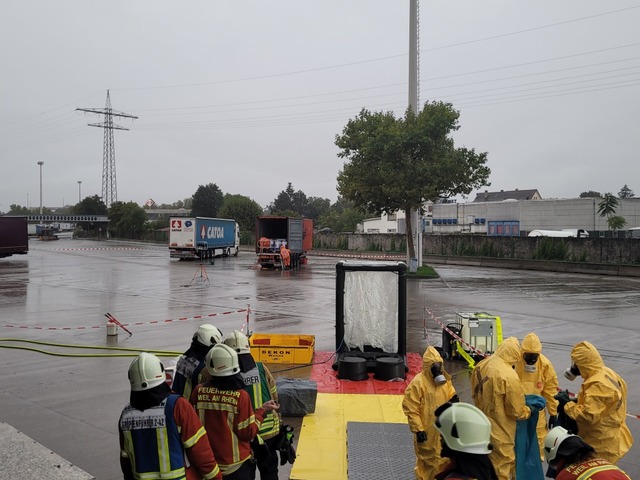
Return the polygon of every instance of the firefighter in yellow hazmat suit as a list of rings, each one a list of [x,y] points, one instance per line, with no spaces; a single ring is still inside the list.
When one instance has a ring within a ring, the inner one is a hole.
[[[491,441],[493,449],[489,456],[498,476],[498,480],[510,480],[515,478],[515,451],[516,421],[528,419],[531,414],[531,410],[525,403],[525,393],[517,374],[513,368],[521,356],[519,343],[516,337],[511,337],[504,340],[496,350],[494,354],[478,363],[473,372],[471,380],[471,386],[472,396],[476,406],[490,419],[492,425],[491,432]]]
[[[584,341],[575,345],[571,352],[572,367],[564,374],[569,378],[575,378],[575,374],[582,376],[583,382],[577,397],[577,402],[567,402],[564,406],[564,412],[577,423],[579,436],[596,450],[598,456],[614,464],[627,453],[633,444],[633,439],[630,431],[626,424],[627,400],[627,386],[624,380],[612,369],[606,367],[597,349],[591,343]]]
[[[544,440],[549,428],[555,426],[558,402],[554,398],[558,390],[558,381],[556,372],[551,362],[542,353],[542,345],[536,333],[528,333],[521,343],[521,355],[516,365],[516,371],[523,387],[525,394],[534,394],[544,397],[546,401],[546,407],[549,418],[549,422],[542,412],[538,415],[537,435],[541,453],[541,459],[544,459]]]
[[[457,402],[458,398],[450,376],[444,369],[442,357],[433,346],[429,346],[423,354],[423,370],[415,376],[405,390],[402,406],[404,412],[408,419],[409,427],[414,436],[414,448],[416,455],[415,478],[419,480],[433,480],[437,474],[449,461],[441,457],[441,442],[440,435],[435,426],[435,410],[443,404],[449,401]]]

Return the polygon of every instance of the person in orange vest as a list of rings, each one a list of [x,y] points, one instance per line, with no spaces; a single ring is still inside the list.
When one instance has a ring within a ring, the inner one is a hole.
[[[157,479],[195,480],[208,479],[222,480],[222,475],[213,453],[202,424],[196,413],[187,400],[178,394],[172,392],[166,381],[166,374],[160,360],[153,354],[142,352],[134,359],[129,368],[128,375],[131,387],[130,402],[123,410],[119,422],[120,462],[124,480],[146,479],[150,480]]]
[[[290,251],[287,247],[286,244],[283,243],[280,248],[280,257],[281,255],[282,266],[283,270],[289,270],[290,266]]]
[[[265,253],[269,251],[271,243],[270,239],[266,237],[261,237],[258,241],[258,245],[260,252],[261,253]]]

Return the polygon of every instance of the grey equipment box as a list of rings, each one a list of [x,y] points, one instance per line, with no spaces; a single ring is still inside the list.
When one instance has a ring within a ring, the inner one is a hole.
[[[301,417],[315,412],[317,393],[317,386],[316,382],[312,380],[285,378],[278,378],[276,381],[278,396],[278,400],[280,407],[279,411],[282,416]]]

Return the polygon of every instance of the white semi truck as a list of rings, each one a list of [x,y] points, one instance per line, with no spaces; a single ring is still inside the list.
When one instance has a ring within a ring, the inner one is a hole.
[[[238,256],[240,239],[239,226],[235,220],[203,217],[170,217],[169,244],[170,258],[187,259],[200,259],[224,256]]]

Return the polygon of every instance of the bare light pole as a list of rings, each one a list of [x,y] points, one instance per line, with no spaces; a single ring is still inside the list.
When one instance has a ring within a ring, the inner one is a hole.
[[[78,181],[77,184],[78,182],[78,193],[79,191],[78,203],[82,202],[81,201],[81,185],[82,181]]]
[[[419,111],[419,4],[418,0],[410,0],[409,35],[409,95],[408,102],[413,111],[417,115]],[[422,264],[423,257],[422,252],[422,224],[420,216],[420,208],[412,209],[405,213],[408,225],[412,226],[412,231],[408,233],[413,237],[412,241],[414,248],[413,253],[408,247],[407,252],[407,258],[409,262],[410,272],[415,272]],[[416,256],[411,258],[412,253]]]
[[[42,193],[42,167],[44,163],[43,161],[38,161],[37,164],[39,165],[40,169],[40,207],[39,212],[41,216],[43,213]]]

